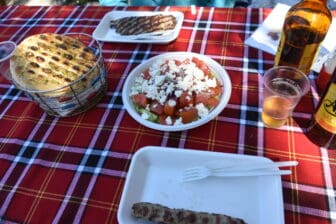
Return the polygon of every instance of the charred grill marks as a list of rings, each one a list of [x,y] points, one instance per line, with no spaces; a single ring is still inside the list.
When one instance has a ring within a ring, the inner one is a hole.
[[[93,51],[78,39],[67,36],[49,33],[45,34],[35,35],[25,39],[17,48],[11,59],[11,71],[16,82],[20,85],[32,90],[52,90],[67,85],[80,78],[80,80],[74,84],[74,89],[80,91],[86,88],[90,84],[90,80],[94,78],[99,71],[99,69],[96,63],[96,57]],[[57,95],[67,93],[68,89],[65,88],[56,93],[52,95]],[[80,77],[84,74],[87,74],[88,80]]]
[[[173,209],[159,204],[155,204],[146,202],[141,202],[133,204],[132,209],[132,214],[134,217],[155,222],[155,223],[166,224],[227,224],[246,224],[242,219],[231,217],[227,215],[202,212],[198,212],[184,209]]]
[[[157,14],[159,15],[149,16],[139,16],[125,17],[120,19],[114,20],[111,21],[111,28],[115,29],[117,33],[121,34],[122,35],[135,35],[143,33],[149,33],[157,31],[161,31],[170,30],[175,28],[177,22],[175,17],[172,15],[167,15]]]

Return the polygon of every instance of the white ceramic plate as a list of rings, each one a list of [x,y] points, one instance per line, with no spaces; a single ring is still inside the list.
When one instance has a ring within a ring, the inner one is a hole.
[[[126,109],[131,116],[137,121],[143,125],[150,128],[163,131],[179,131],[186,130],[197,127],[204,124],[208,122],[217,116],[225,107],[230,99],[232,86],[231,81],[226,71],[222,66],[212,59],[204,55],[188,52],[171,52],[163,54],[150,58],[150,59],[134,68],[127,78],[124,85],[122,93],[122,97],[123,103]],[[164,125],[152,122],[142,118],[140,114],[136,111],[133,103],[130,97],[131,88],[134,84],[135,77],[137,77],[154,62],[158,60],[170,59],[174,59],[183,60],[187,58],[190,58],[195,57],[205,62],[217,76],[217,77],[223,86],[222,91],[222,95],[219,103],[216,107],[212,109],[210,113],[206,116],[190,123],[178,125]]]
[[[158,11],[154,12],[150,11],[111,11],[106,14],[96,28],[93,33],[93,37],[98,40],[108,42],[117,42],[140,43],[150,43],[165,44],[170,42],[176,39],[180,31],[184,17],[183,13],[175,11],[170,12]],[[176,16],[177,23],[174,29],[161,36],[151,36],[147,34],[143,35],[144,34],[136,35],[121,35],[116,32],[115,33],[115,29],[110,28],[110,24],[111,20],[119,19],[124,17],[137,16],[147,16],[158,15],[156,14],[171,15]]]
[[[266,158],[262,157],[204,151],[150,146],[140,149],[135,153],[132,159],[121,198],[118,214],[118,220],[120,224],[130,224],[149,223],[144,221],[133,218],[131,215],[133,203],[140,202],[145,202],[158,203],[173,208],[181,208],[214,213],[220,213],[243,219],[250,224],[284,224],[284,213],[281,180],[280,176],[231,177],[220,177],[222,178],[211,177],[200,181],[188,182],[182,182],[179,178],[181,174],[182,170],[191,166],[203,164],[208,161],[219,161],[223,164],[230,164],[235,163],[244,165],[244,163],[274,163]]]

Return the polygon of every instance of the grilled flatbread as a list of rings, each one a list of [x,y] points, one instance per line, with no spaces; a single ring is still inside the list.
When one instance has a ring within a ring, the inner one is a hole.
[[[69,36],[61,35],[50,33],[33,35],[27,38],[19,44],[10,60],[10,69],[15,83],[26,90],[37,91],[48,91],[57,89],[68,85],[76,81],[76,83],[70,87],[63,88],[57,91],[50,92],[44,95],[54,96],[63,95],[74,91],[79,92],[88,88],[94,78],[98,75],[99,69],[96,63],[96,58],[94,52],[80,41]],[[84,78],[80,77],[89,72]]]
[[[116,32],[120,34],[121,35],[135,35],[145,33],[149,33],[158,31],[162,31],[171,30],[175,28],[177,22],[176,18],[172,15],[167,15],[157,14],[159,15],[147,16],[137,16],[125,17],[120,19],[114,20],[111,21],[111,28],[115,28]]]

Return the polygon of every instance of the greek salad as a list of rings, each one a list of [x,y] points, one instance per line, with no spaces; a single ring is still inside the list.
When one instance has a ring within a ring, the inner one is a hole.
[[[130,96],[134,104],[136,111],[145,119],[159,124],[172,125],[186,124],[197,120],[208,115],[211,110],[219,104],[223,86],[221,84],[215,74],[204,61],[194,57],[181,60],[174,59],[162,60],[157,60],[153,63],[140,74],[135,79],[134,85],[132,86]]]

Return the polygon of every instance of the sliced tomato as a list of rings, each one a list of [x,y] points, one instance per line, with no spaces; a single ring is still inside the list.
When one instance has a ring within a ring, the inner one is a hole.
[[[194,62],[198,68],[203,71],[203,72],[206,76],[210,76],[211,75],[211,71],[207,64],[202,60],[199,59],[195,57],[193,57],[192,60],[193,64]]]
[[[183,108],[194,104],[194,98],[191,94],[186,91],[184,91],[178,99],[178,108]]]
[[[150,111],[155,114],[158,115],[164,114],[163,113],[163,104],[162,106],[159,102],[155,101],[151,103],[150,107]]]
[[[220,96],[220,95],[222,92],[222,88],[218,83],[216,87],[211,87],[208,89],[208,93],[209,92],[211,96]]]
[[[182,119],[182,122],[185,123],[189,123],[197,119],[198,115],[198,112],[196,108],[192,107],[187,107],[189,108],[180,109],[178,112],[178,117],[179,115]]]
[[[146,69],[143,73],[143,77],[145,80],[149,80],[151,76],[149,72],[149,69]]]
[[[196,64],[197,68],[199,64],[200,63],[200,59],[199,59],[196,57],[192,57],[192,62]]]
[[[192,61],[188,58],[187,58],[183,60],[181,64],[190,64],[190,61]]]
[[[172,117],[170,116],[168,116],[164,114],[163,114],[159,116],[159,120],[160,124],[171,125],[173,125],[175,121],[176,120]],[[170,121],[168,124],[167,121],[167,120],[171,120]],[[167,118],[169,117],[169,119]]]
[[[218,105],[219,103],[219,98],[215,96],[213,96],[209,93],[200,93],[196,95],[195,100],[195,105],[201,103],[202,103],[207,107],[212,108]]]
[[[195,97],[195,104],[204,103],[202,104],[207,105],[208,102],[207,102],[211,96],[210,97],[210,93],[200,92],[202,93],[197,94]]]
[[[174,61],[176,66],[177,65],[178,66],[182,64],[183,63],[179,60],[175,59]]]
[[[202,62],[198,67],[199,69],[203,71],[203,72],[206,76],[210,76],[211,75],[211,71],[207,64],[204,63],[206,62],[200,61]]]
[[[219,103],[219,98],[215,97],[210,97],[212,98],[209,98],[207,105],[209,108],[212,108],[218,105]]]
[[[143,107],[144,108],[146,107],[149,102],[149,101],[144,93],[138,93],[140,94],[133,95],[132,98],[133,102],[139,106]]]
[[[171,98],[172,99],[168,99],[165,103],[163,109],[164,114],[169,115],[167,116],[171,116],[175,114],[175,109],[177,105],[177,104],[176,100]]]
[[[159,116],[159,123],[162,124],[166,125],[167,123],[166,124],[166,119],[168,116],[164,114],[163,114]]]

